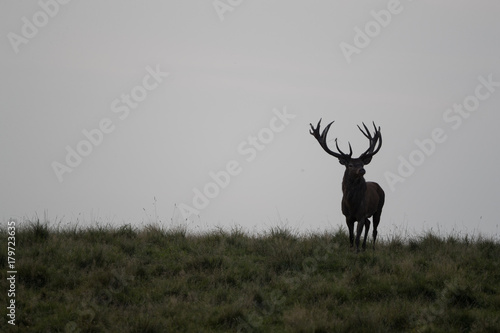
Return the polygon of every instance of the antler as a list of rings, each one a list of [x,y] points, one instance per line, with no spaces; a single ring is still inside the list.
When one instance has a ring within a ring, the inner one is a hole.
[[[326,138],[331,125],[335,122],[333,121],[326,126],[320,135],[320,124],[322,119],[320,119],[315,129],[311,123],[310,125],[311,127],[310,134],[314,136],[317,140],[323,149],[329,154],[339,159],[345,160],[349,160],[352,155],[352,149],[350,143],[349,144],[350,153],[346,154],[341,151],[338,145],[337,138],[335,140],[336,147],[339,153],[334,152],[328,147]]]
[[[377,130],[377,128],[374,122],[373,121],[373,125],[375,130],[375,132],[372,138],[372,136],[369,130],[365,124],[363,122],[363,126],[365,130],[364,132],[358,124],[359,131],[360,130],[364,135],[364,136],[368,138],[370,142],[369,148],[362,154],[361,154],[359,158],[364,159],[369,159],[369,162],[373,156],[380,150],[382,143],[382,138],[379,126]],[[375,150],[377,143],[378,141],[378,146]]]

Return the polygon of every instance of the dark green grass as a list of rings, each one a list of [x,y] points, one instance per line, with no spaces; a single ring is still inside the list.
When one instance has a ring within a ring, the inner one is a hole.
[[[444,238],[429,234],[404,241],[398,238],[379,242],[376,250],[355,254],[349,249],[348,238],[344,231],[299,236],[284,228],[277,227],[260,236],[250,236],[238,229],[227,231],[219,230],[201,235],[191,235],[180,229],[165,229],[155,226],[148,226],[139,230],[128,225],[118,228],[104,227],[53,229],[40,222],[18,224],[16,250],[17,283],[16,288],[16,329],[25,332],[366,332],[500,332],[500,244],[491,240],[450,237]],[[7,295],[7,234],[5,228],[0,231],[1,293]],[[7,323],[6,310],[2,312],[0,331],[15,331]]]

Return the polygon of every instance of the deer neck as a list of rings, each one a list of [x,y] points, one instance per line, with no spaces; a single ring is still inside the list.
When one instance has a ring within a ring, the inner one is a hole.
[[[347,171],[346,171],[343,178],[342,187],[343,194],[347,201],[354,203],[358,203],[361,202],[365,195],[366,189],[366,182],[364,177],[352,177],[348,175]]]

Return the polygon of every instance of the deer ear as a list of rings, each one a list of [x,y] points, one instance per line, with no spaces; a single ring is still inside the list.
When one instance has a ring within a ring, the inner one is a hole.
[[[348,162],[348,160],[346,159],[339,158],[339,162],[340,164],[345,166]]]
[[[366,165],[367,165],[371,162],[372,158],[371,156],[367,157],[366,157],[362,159],[363,164]]]

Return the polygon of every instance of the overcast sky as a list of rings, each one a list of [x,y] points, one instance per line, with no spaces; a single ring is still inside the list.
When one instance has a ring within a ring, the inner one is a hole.
[[[248,231],[264,231],[278,225],[301,231],[328,232],[346,224],[340,209],[343,166],[324,152],[309,132],[309,123],[336,121],[330,130],[330,139],[337,137],[345,150],[349,140],[357,156],[369,145],[355,125],[374,121],[382,129],[383,147],[366,168],[365,179],[378,182],[387,194],[378,235],[429,230],[500,237],[498,214],[500,118],[500,4],[496,1],[326,1],[257,0],[83,1],[44,0],[27,2],[7,1],[0,2],[0,219],[43,217],[46,211],[51,222],[66,225],[100,223],[144,225],[156,220],[166,226],[182,224],[195,231],[241,226]]]

